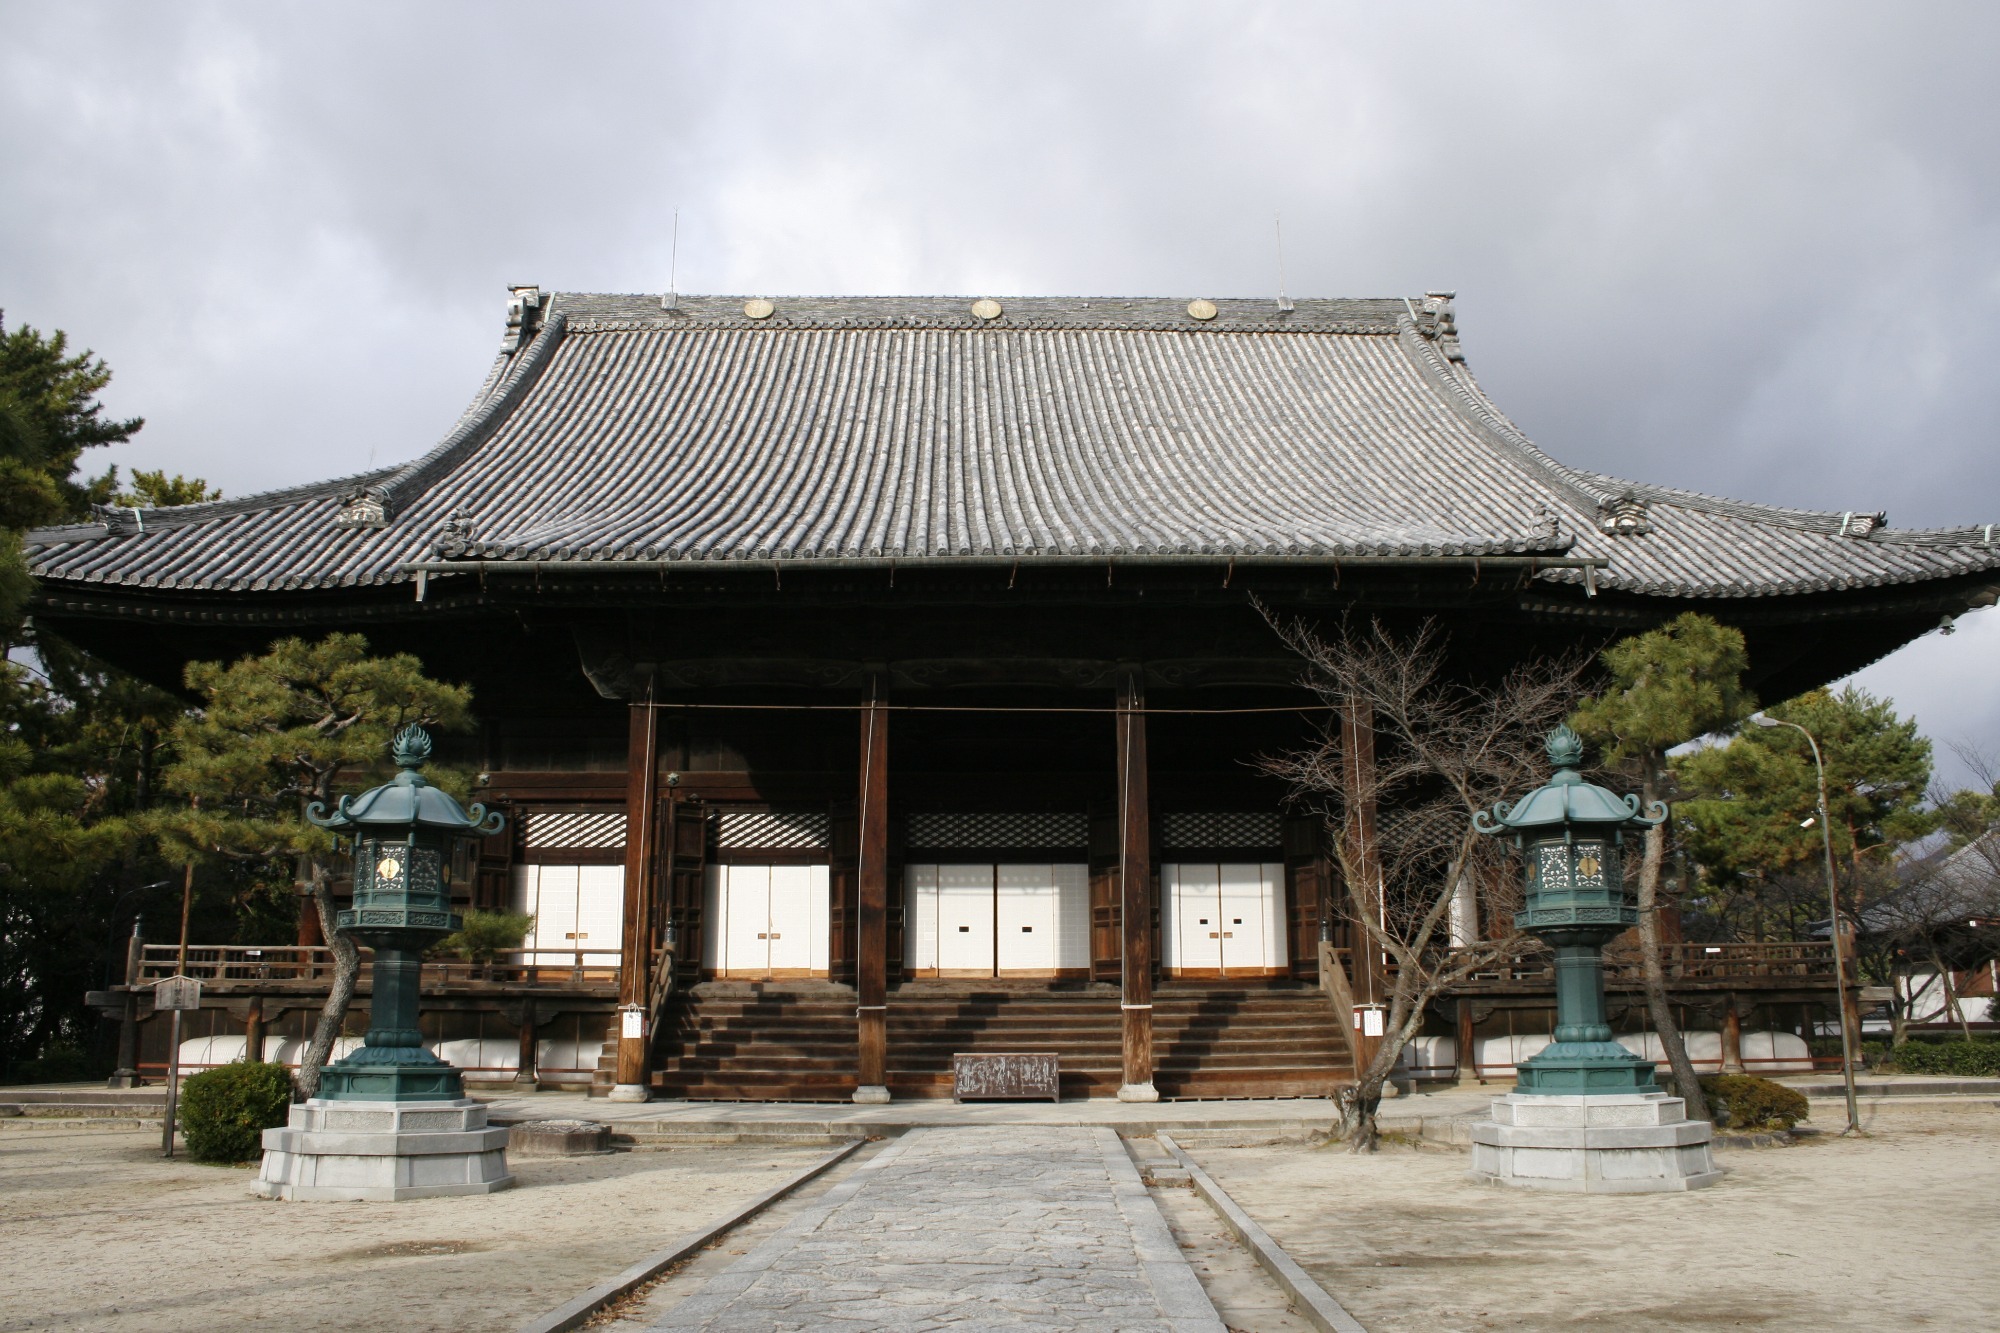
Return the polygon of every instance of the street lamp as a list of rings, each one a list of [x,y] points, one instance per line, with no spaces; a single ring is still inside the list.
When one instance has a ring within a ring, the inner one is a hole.
[[[1749,719],[1760,728],[1787,727],[1797,731],[1807,739],[1816,768],[1818,801],[1817,816],[1822,832],[1825,871],[1830,910],[1829,926],[1836,973],[1836,982],[1841,1005],[1842,1064],[1849,1133],[1860,1132],[1854,1070],[1855,1045],[1860,1035],[1850,1030],[1859,1023],[1849,1023],[1846,1004],[1847,980],[1840,926],[1840,915],[1823,758],[1815,737],[1803,725],[1759,713]]]

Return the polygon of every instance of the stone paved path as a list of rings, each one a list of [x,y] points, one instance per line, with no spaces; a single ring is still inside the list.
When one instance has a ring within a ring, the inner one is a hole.
[[[744,1330],[1115,1330],[1119,1333],[1225,1333],[1221,1323],[1113,1130],[1105,1127],[1009,1127],[913,1130],[894,1141],[812,1207],[667,1314],[657,1329]]]

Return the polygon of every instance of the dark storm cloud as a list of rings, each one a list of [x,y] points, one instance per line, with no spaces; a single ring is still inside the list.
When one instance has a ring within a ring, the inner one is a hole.
[[[1284,213],[1285,280],[1292,294],[1404,294],[1455,287],[1471,363],[1502,406],[1557,456],[1627,476],[1783,504],[1886,510],[1898,526],[2000,521],[1999,393],[1988,370],[2000,349],[2000,96],[1990,78],[2000,14],[1992,5],[1215,5],[1147,4],[178,6],[0,5],[0,300],[12,320],[66,328],[112,360],[115,408],[151,419],[124,461],[206,475],[237,493],[415,456],[451,422],[491,358],[507,282],[621,291],[665,288],[674,208],[681,208],[680,285],[685,291],[1258,294],[1278,289],[1272,213]],[[1873,674],[1943,736],[1965,732],[2000,750],[2000,704],[1986,678],[1945,694],[1941,682],[2000,646],[1976,616]]]

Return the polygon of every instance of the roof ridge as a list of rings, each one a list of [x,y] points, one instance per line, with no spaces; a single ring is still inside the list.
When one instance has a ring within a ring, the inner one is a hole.
[[[488,395],[428,452],[397,470],[387,480],[360,488],[353,498],[366,502],[366,512],[350,523],[354,526],[382,526],[392,519],[416,497],[460,463],[492,434],[539,377],[565,333],[567,320],[563,311],[553,309],[498,383],[481,387]]]
[[[44,546],[111,535],[135,535],[150,530],[166,530],[348,493],[375,480],[393,476],[403,465],[394,466],[225,499],[174,506],[92,506],[99,516],[96,522],[42,527],[28,530],[22,537],[25,546]]]
[[[1398,317],[1398,342],[1412,358],[1420,373],[1478,436],[1505,456],[1543,476],[1585,515],[1592,516],[1615,496],[1597,492],[1582,483],[1579,473],[1540,449],[1490,402],[1469,375],[1463,378],[1452,371],[1433,342],[1419,331],[1414,314],[1406,313]]]
[[[1881,513],[1873,510],[1834,511],[1797,508],[1720,496],[1657,483],[1627,481],[1604,473],[1584,472],[1587,476],[1612,485],[1636,499],[1730,517],[1785,526],[1800,530],[1844,536],[1854,516]],[[2000,523],[1931,528],[1895,529],[1884,525],[1865,532],[1868,540],[1895,544],[2000,546]]]

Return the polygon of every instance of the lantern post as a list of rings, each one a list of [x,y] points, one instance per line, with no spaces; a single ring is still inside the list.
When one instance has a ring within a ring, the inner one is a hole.
[[[1509,838],[1524,862],[1525,898],[1515,926],[1545,941],[1553,949],[1557,1015],[1550,1045],[1518,1066],[1515,1091],[1494,1099],[1492,1120],[1473,1125],[1474,1177],[1522,1187],[1589,1192],[1643,1192],[1697,1188],[1719,1179],[1710,1154],[1711,1125],[1686,1120],[1682,1098],[1667,1096],[1654,1081],[1654,1065],[1613,1039],[1605,1000],[1602,953],[1605,944],[1638,922],[1638,912],[1626,892],[1623,871],[1624,834],[1665,822],[1668,810],[1659,802],[1642,812],[1637,796],[1619,795],[1582,779],[1583,742],[1567,725],[1550,733],[1545,747],[1554,771],[1549,782],[1515,803],[1501,803],[1473,817],[1477,832]]]
[[[505,1161],[506,1129],[487,1127],[487,1107],[466,1097],[458,1070],[426,1049],[418,1018],[423,950],[462,925],[451,909],[452,888],[471,884],[479,838],[500,831],[504,818],[475,803],[469,812],[420,774],[433,746],[425,730],[413,724],[396,734],[390,754],[400,770],[391,781],[355,797],[343,797],[330,815],[318,802],[306,811],[311,822],[349,837],[354,874],[353,905],[338,914],[336,931],[373,950],[369,1027],[362,1046],[321,1070],[320,1095],[293,1110],[287,1128],[266,1130],[258,1191],[268,1197],[323,1200],[396,1199],[490,1192],[513,1183]]]

